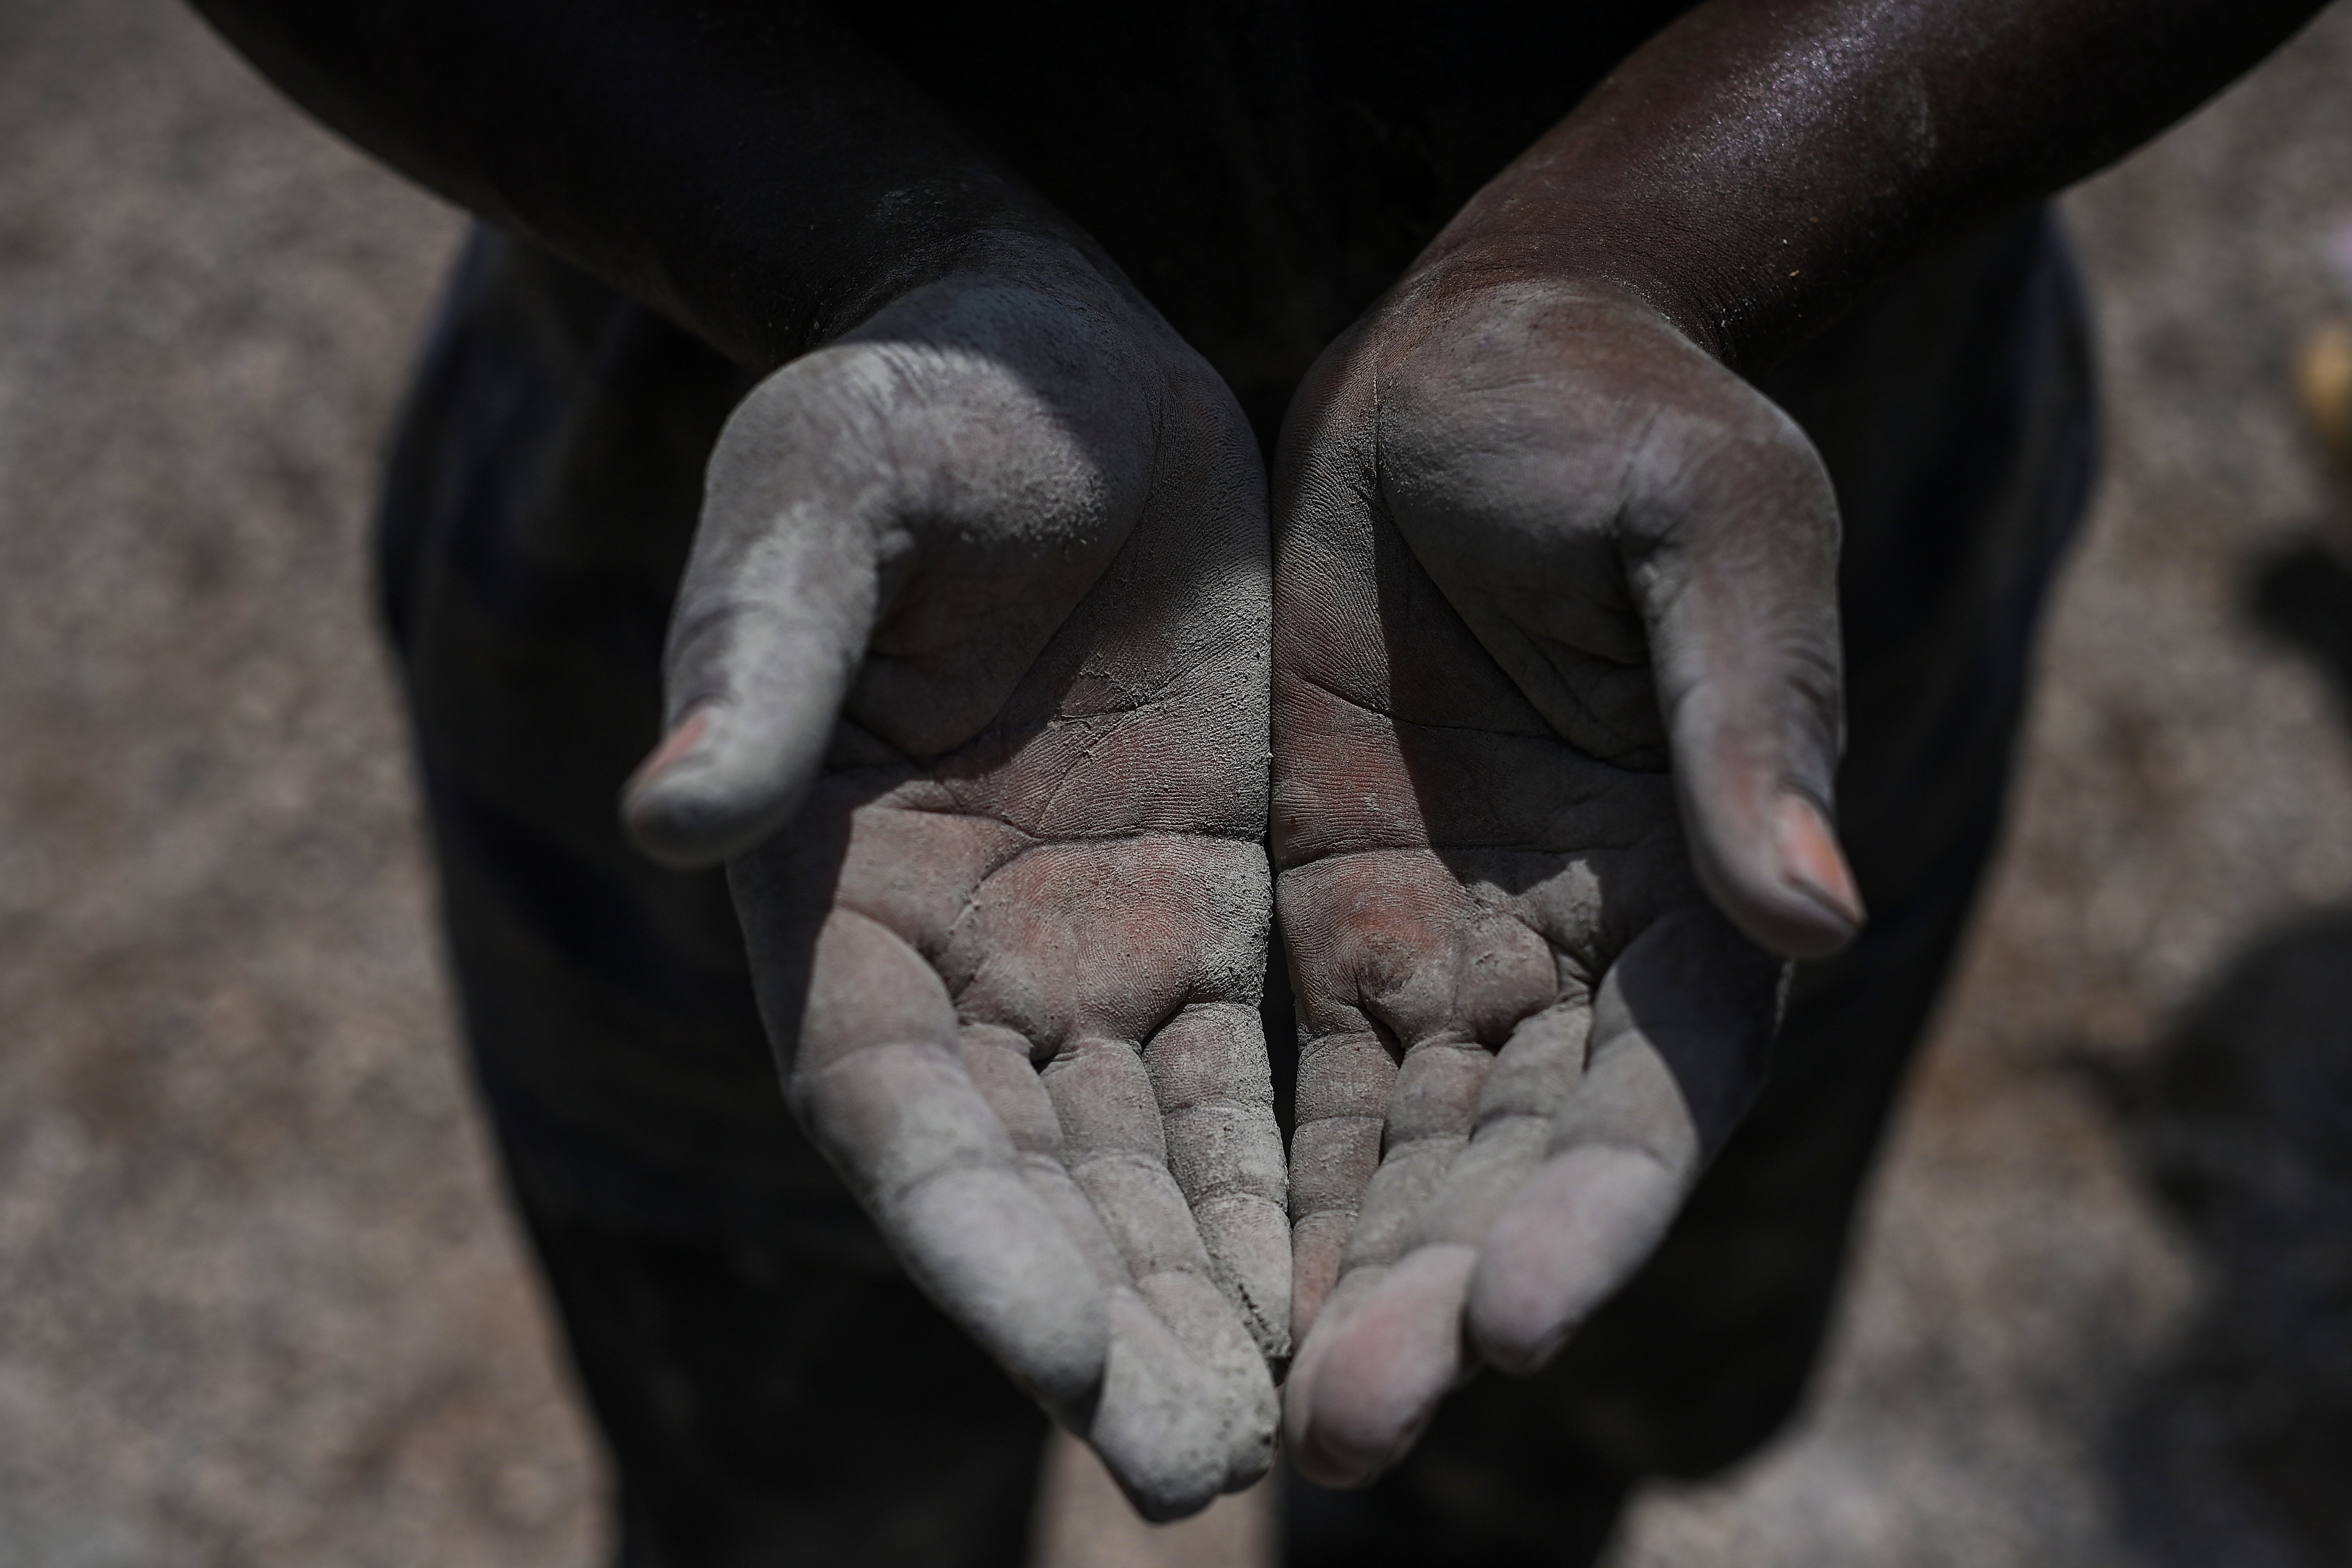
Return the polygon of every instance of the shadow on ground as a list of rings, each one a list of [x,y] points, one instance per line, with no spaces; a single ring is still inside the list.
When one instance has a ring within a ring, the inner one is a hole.
[[[2173,1347],[2122,1405],[2113,1453],[2125,1533],[2151,1564],[2300,1568],[2352,1562],[2352,906],[2336,905],[2274,929],[2228,963],[2146,1064],[2107,1084],[2147,1180],[2200,1256],[2207,1295]],[[2352,570],[2326,546],[2308,542],[2258,560],[2248,598],[2262,629],[2311,658],[2336,691],[2339,714],[2352,729]]]

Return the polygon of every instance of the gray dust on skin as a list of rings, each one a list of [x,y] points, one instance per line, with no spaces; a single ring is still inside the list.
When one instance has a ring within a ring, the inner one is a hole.
[[[1301,1322],[1313,1316],[1287,1394],[1288,1431],[1302,1469],[1325,1480],[1361,1479],[1397,1457],[1473,1355],[1517,1370],[1535,1366],[1641,1258],[1758,1085],[1781,966],[1729,929],[1695,883],[1688,826],[1703,874],[1748,929],[1793,952],[1823,947],[1823,912],[1789,873],[1774,832],[1787,792],[1822,788],[1835,744],[1834,510],[1819,459],[1786,416],[1633,300],[1449,279],[1439,266],[1324,355],[1294,409],[1279,468],[1276,848],[1284,924],[1305,1021],[1294,1173]],[[1706,525],[1725,514],[1762,530],[1762,547]],[[1664,683],[1677,773],[1671,780],[1655,683]]]
[[[721,435],[668,660],[671,711],[701,716],[704,739],[632,792],[631,821],[674,858],[709,858],[805,802],[792,834],[737,855],[730,880],[789,1100],[919,1285],[1065,1424],[1092,1442],[1145,1514],[1173,1518],[1258,1478],[1270,1463],[1276,1404],[1267,1362],[1288,1349],[1282,1163],[1258,1010],[1271,905],[1264,852],[1269,603],[1262,474],[1232,396],[1146,308],[1076,257],[1023,252],[914,291],[845,340],[771,375]]]

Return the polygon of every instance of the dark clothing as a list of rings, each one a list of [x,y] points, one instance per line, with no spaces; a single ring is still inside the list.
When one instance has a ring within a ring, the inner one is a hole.
[[[561,1310],[575,1368],[614,1466],[622,1568],[764,1568],[803,1563],[842,1568],[1016,1568],[1024,1562],[1046,1418],[967,1337],[949,1325],[896,1267],[870,1232],[833,1242],[800,1231],[782,1237],[677,1236],[545,1207],[522,1185],[520,1208],[541,1269]]]
[[[1693,0],[1633,0],[1563,5],[1551,0],[1256,0],[1248,5],[907,5],[863,9],[856,23],[877,48],[971,136],[1103,245],[1181,334],[1218,369],[1262,434],[1271,437],[1296,383],[1320,351],[1390,287],[1423,247],[1478,189],[1560,120],[1622,58],[1693,4]]]

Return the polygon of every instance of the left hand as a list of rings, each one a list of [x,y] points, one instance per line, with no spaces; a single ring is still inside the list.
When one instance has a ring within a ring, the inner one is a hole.
[[[1292,1166],[1297,1357],[1285,1398],[1295,1461],[1314,1479],[1357,1485],[1402,1457],[1446,1392],[1481,1363],[1528,1373],[1647,1256],[1762,1082],[1787,955],[1823,955],[1852,936],[1862,912],[1828,823],[1840,712],[1835,505],[1817,455],[1787,416],[1642,304],[1610,289],[1522,280],[1458,284],[1441,276],[1412,281],[1325,355],[1292,407],[1277,477],[1275,845],[1278,904],[1304,1034]]]

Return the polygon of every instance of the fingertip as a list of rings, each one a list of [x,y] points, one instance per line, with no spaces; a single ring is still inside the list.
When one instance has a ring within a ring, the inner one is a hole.
[[[1324,1313],[1314,1329],[1300,1331],[1296,1351],[1281,1389],[1282,1441],[1290,1451],[1294,1466],[1310,1479],[1328,1485],[1318,1453],[1314,1451],[1313,1412],[1323,1365],[1345,1312]]]
[[[654,862],[673,870],[699,870],[719,864],[730,854],[756,844],[758,836],[734,829],[724,812],[689,785],[667,784],[625,795],[621,810],[624,827],[632,843]]]
[[[1450,1245],[1422,1247],[1394,1266],[1361,1303],[1337,1324],[1286,1427],[1299,1472],[1320,1485],[1346,1488],[1366,1486],[1409,1452],[1462,1373],[1462,1306],[1475,1259],[1473,1248]]]
[[[1081,1430],[1099,1416],[1112,1350],[1122,1327],[1085,1250],[1022,1175],[1009,1165],[977,1163],[968,1154],[965,1163],[931,1180],[917,1182],[890,1200],[868,1204],[888,1245],[916,1285],[1002,1366],[1015,1383],[1061,1422]],[[871,1162],[855,1184],[864,1191],[894,1173],[884,1162]],[[950,1115],[929,1119],[950,1126],[963,1107],[949,1107]],[[989,1129],[975,1129],[971,1141],[985,1144]]]
[[[1612,1146],[1588,1146],[1555,1156],[1531,1181],[1486,1237],[1469,1286],[1465,1324],[1470,1342],[1484,1361],[1512,1375],[1529,1375],[1547,1363],[1578,1324],[1639,1267],[1663,1237],[1679,1205],[1684,1185],[1672,1171],[1646,1152]]]
[[[707,704],[694,708],[674,726],[635,772],[625,789],[631,793],[650,784],[700,745],[709,731],[713,710]]]
[[[1377,1463],[1359,1462],[1355,1457],[1332,1450],[1322,1439],[1322,1436],[1310,1418],[1288,1425],[1286,1435],[1292,1465],[1301,1477],[1317,1485],[1336,1489],[1354,1489],[1369,1485],[1380,1473]]]
[[[670,731],[623,787],[620,816],[629,838],[650,859],[675,869],[701,869],[756,847],[791,816],[800,803],[801,788],[767,785],[756,775],[778,770],[746,767],[740,758],[731,758],[724,728],[724,715],[708,704],[694,710]]]
[[[1168,1522],[1198,1512],[1224,1492],[1239,1489],[1271,1467],[1276,1426],[1275,1397],[1262,1369],[1244,1384],[1201,1357],[1132,1287],[1115,1287],[1107,1293],[1111,1333],[1102,1365],[1100,1400],[1080,1428],[1138,1513],[1151,1522]]]
[[[1695,858],[1702,879],[1717,907],[1752,941],[1783,957],[1813,962],[1836,955],[1857,937],[1867,918],[1860,894],[1824,810],[1809,796],[1789,790],[1753,815],[1704,814]]]
[[[699,868],[716,858],[706,854],[693,820],[698,814],[681,797],[692,793],[680,787],[683,774],[692,772],[689,760],[701,748],[711,725],[708,707],[695,709],[671,729],[639,764],[623,786],[620,808],[624,827],[635,846],[656,862],[678,869]]]
[[[1815,801],[1791,791],[1781,795],[1775,811],[1775,836],[1783,879],[1801,895],[1820,908],[1837,929],[1839,948],[1852,940],[1867,920],[1861,894],[1825,813]]]

